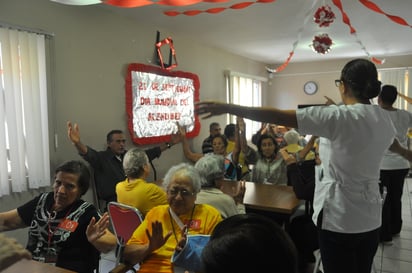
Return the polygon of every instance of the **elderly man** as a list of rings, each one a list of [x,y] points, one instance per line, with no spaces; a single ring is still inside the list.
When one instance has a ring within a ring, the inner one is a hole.
[[[108,133],[106,138],[107,142],[107,149],[104,151],[97,151],[86,145],[81,142],[79,126],[77,124],[73,124],[69,121],[67,122],[68,132],[68,137],[84,160],[85,160],[93,167],[94,173],[94,179],[96,187],[98,199],[106,202],[115,201],[117,200],[115,189],[117,183],[126,179],[122,164],[123,158],[126,152],[126,139],[122,130],[113,130]],[[180,137],[176,135],[172,135],[172,143],[164,143],[159,146],[145,150],[150,162],[156,158],[160,157],[161,153],[180,141]]]

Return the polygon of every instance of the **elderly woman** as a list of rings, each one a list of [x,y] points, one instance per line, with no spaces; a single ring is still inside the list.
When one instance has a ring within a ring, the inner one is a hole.
[[[181,164],[174,166],[166,173],[163,184],[167,194],[168,205],[163,205],[152,208],[147,214],[141,225],[137,228],[125,247],[124,256],[125,260],[133,264],[142,263],[138,272],[175,272],[171,262],[171,258],[175,250],[179,250],[184,246],[187,235],[202,234],[210,235],[217,223],[222,220],[219,211],[207,204],[195,204],[196,197],[200,190],[201,186],[199,172],[192,166],[183,162]]]
[[[34,260],[51,264],[77,272],[88,273],[94,272],[98,265],[100,251],[107,252],[113,249],[116,245],[116,238],[107,228],[109,221],[108,215],[104,214],[101,218],[94,206],[80,199],[88,190],[90,182],[90,173],[86,165],[80,161],[70,161],[62,164],[56,169],[53,186],[53,192],[42,193],[37,197],[16,209],[0,213],[0,231],[29,227],[27,248],[31,253]]]
[[[308,150],[304,149],[305,147],[301,146],[299,143],[301,136],[296,130],[292,129],[290,130],[284,134],[284,138],[287,144],[287,146],[282,149],[282,151],[286,151],[287,153],[292,154],[295,156],[297,161],[306,160],[311,160],[315,159],[315,153],[311,150],[313,147],[316,136],[312,136],[309,143]]]
[[[127,177],[125,181],[119,182],[116,186],[117,201],[121,203],[129,205],[138,209],[145,216],[150,209],[155,206],[167,204],[166,192],[154,183],[147,183],[145,179],[149,176],[151,168],[148,157],[145,151],[139,148],[133,148],[125,154],[123,161],[123,168]]]
[[[222,216],[224,218],[241,213],[245,213],[245,207],[243,204],[243,199],[245,191],[244,182],[241,182],[241,187],[235,194],[233,197],[225,193],[220,189],[224,178],[225,167],[224,162],[224,157],[220,155],[208,154],[201,158],[195,163],[195,167],[199,172],[201,176],[201,191],[197,194],[196,203],[201,204],[208,204],[218,209]]]

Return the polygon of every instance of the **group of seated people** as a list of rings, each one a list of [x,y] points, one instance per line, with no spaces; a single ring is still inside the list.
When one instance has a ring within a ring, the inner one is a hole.
[[[315,160],[315,136],[307,140],[294,129],[278,125],[262,123],[262,127],[252,136],[252,143],[257,147],[255,148],[249,145],[246,139],[246,127],[243,118],[238,117],[236,124],[229,124],[225,126],[224,134],[221,134],[221,129],[219,123],[215,122],[210,124],[210,135],[202,142],[202,153],[198,153],[192,152],[188,141],[185,136],[185,129],[179,126],[183,150],[185,157],[192,162],[196,162],[206,154],[214,154],[223,156],[225,161],[225,178],[231,180],[245,180],[256,183],[279,184],[288,184],[287,169],[287,165],[292,164],[291,159],[285,160],[284,153],[291,155],[297,162],[305,160]]]
[[[161,188],[144,180],[147,165],[147,155],[138,148],[129,150],[125,158],[124,165],[127,173],[132,175],[130,180],[148,187],[144,188],[159,198],[160,203],[153,202],[145,214],[143,222],[135,230],[124,251],[124,258],[130,264],[140,264],[138,272],[184,272],[188,268],[180,268],[171,262],[172,255],[183,250],[188,236],[199,234],[211,236],[203,251],[196,258],[202,266],[200,272],[226,272],[236,268],[236,272],[249,272],[261,267],[261,271],[270,267],[282,268],[284,272],[296,272],[296,250],[291,240],[282,228],[268,218],[253,214],[244,214],[240,205],[245,190],[241,190],[238,197],[226,200],[227,204],[233,205],[233,211],[228,211],[223,220],[221,212],[210,204],[195,202],[203,189],[217,188],[223,173],[223,165],[220,157],[206,155],[195,164],[181,163],[170,168],[164,177],[162,186],[164,192],[157,191]],[[17,258],[30,258],[77,272],[91,273],[98,268],[100,252],[107,252],[113,250],[117,244],[115,236],[109,230],[109,217],[107,213],[100,215],[94,205],[80,199],[88,189],[90,181],[90,171],[82,161],[73,160],[64,163],[55,170],[52,192],[43,193],[20,207],[0,214],[0,231],[29,227],[29,235],[27,248],[30,252],[23,255],[21,249],[10,247],[10,243],[6,244],[7,249]],[[252,257],[256,263],[245,264],[239,263],[239,259],[246,261]],[[3,265],[7,267],[12,259],[8,258]],[[142,204],[142,212],[148,204]],[[142,163],[143,167],[133,165]],[[216,204],[222,202],[216,198]],[[120,183],[118,189],[124,188]],[[120,198],[125,196],[119,192]]]
[[[246,214],[243,199],[245,192],[244,181],[233,195],[228,195],[221,190],[221,182],[228,179],[237,180],[238,175],[245,172],[242,167],[234,168],[233,173],[228,173],[228,162],[236,166],[240,159],[244,162],[254,162],[254,167],[248,180],[261,183],[286,184],[286,166],[291,163],[289,158],[278,152],[278,135],[263,132],[257,141],[258,153],[247,144],[245,136],[245,124],[242,118],[238,118],[237,124],[228,127],[233,137],[229,140],[221,134],[211,137],[213,152],[204,154],[190,151],[184,128],[179,128],[184,155],[195,164],[181,163],[170,168],[160,185],[146,181],[152,171],[147,152],[137,147],[128,150],[124,156],[122,164],[126,179],[116,184],[116,194],[118,202],[138,208],[144,218],[127,243],[123,254],[125,261],[131,264],[139,264],[139,272],[184,272],[188,268],[181,268],[171,262],[172,254],[184,250],[188,235],[211,235],[202,256],[197,255],[202,265],[202,272],[221,272],[225,271],[248,272],[255,270],[257,265],[263,269],[274,266],[285,269],[278,272],[296,272],[296,248],[284,230],[270,219],[251,213]],[[97,269],[101,252],[105,253],[113,250],[117,244],[116,236],[109,229],[110,221],[108,213],[101,214],[95,206],[81,199],[89,188],[91,177],[89,169],[82,161],[72,160],[64,163],[56,168],[51,192],[43,193],[18,208],[0,213],[0,230],[5,231],[28,227],[28,239],[27,248],[32,259],[78,272],[90,273]],[[288,133],[292,134],[290,139],[301,138],[296,131],[290,130],[282,136],[286,143],[282,151],[290,151],[296,159],[303,148],[295,143],[288,144]],[[245,264],[238,261],[246,261],[253,256],[254,264]],[[313,156],[309,150],[301,158]],[[228,153],[227,148],[230,142],[233,150]],[[282,248],[272,248],[277,244]]]

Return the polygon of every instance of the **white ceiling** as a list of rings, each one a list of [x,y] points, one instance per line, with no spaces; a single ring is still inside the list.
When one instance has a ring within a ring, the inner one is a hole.
[[[297,62],[314,61],[348,58],[373,56],[382,59],[389,56],[405,55],[412,54],[412,28],[395,23],[385,16],[367,8],[357,0],[341,0],[344,10],[348,16],[352,25],[356,30],[356,34],[350,34],[349,27],[342,22],[342,14],[331,0],[277,0],[271,3],[255,3],[244,9],[226,9],[222,12],[217,14],[202,13],[195,16],[178,15],[174,17],[166,16],[162,12],[173,10],[179,11],[196,10],[205,10],[216,7],[229,7],[234,4],[252,0],[230,1],[220,3],[209,3],[203,2],[194,5],[182,7],[175,7],[160,5],[152,5],[136,8],[122,8],[102,4],[95,7],[107,9],[125,16],[134,18],[138,22],[152,25],[161,29],[168,29],[171,33],[161,33],[161,39],[174,34],[185,35],[200,42],[226,50],[270,65],[281,64],[286,61],[296,42],[297,43],[291,63]],[[370,0],[388,14],[399,16],[412,25],[412,0]],[[314,36],[326,32],[333,40],[332,50],[327,54],[323,55],[314,52],[310,47]],[[313,20],[313,16],[317,9],[324,5],[329,5],[336,16],[335,21],[328,27],[319,27]]]

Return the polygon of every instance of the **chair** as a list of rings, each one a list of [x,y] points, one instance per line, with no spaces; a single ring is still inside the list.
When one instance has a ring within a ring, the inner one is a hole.
[[[109,273],[115,273],[126,272],[130,270],[136,272],[132,265],[124,263],[123,258],[123,253],[126,243],[130,238],[135,230],[141,223],[143,221],[143,217],[141,213],[137,208],[133,207],[120,203],[111,201],[108,205],[108,211],[110,218],[111,224],[114,232],[117,239],[116,260],[116,267]]]

